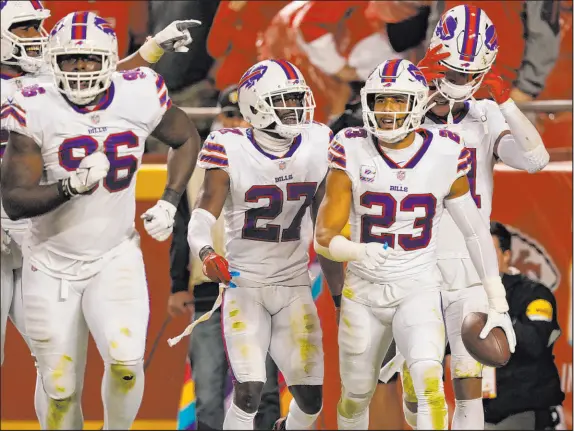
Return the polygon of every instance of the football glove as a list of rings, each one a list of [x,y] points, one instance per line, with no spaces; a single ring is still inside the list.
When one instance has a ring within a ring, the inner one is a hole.
[[[144,221],[144,227],[149,235],[157,241],[164,241],[169,238],[173,230],[174,219],[177,208],[172,204],[164,200],[159,200],[155,205],[140,216]]]

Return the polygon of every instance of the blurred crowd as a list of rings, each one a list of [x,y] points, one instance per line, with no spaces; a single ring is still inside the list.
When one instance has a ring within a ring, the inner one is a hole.
[[[390,58],[406,58],[415,62],[422,58],[432,30],[445,10],[464,2],[450,1],[237,1],[169,1],[154,0],[136,2],[100,1],[66,2],[46,1],[46,6],[52,10],[52,16],[47,24],[48,29],[62,16],[73,10],[93,10],[110,21],[118,32],[120,55],[132,53],[140,47],[148,34],[154,34],[175,19],[200,19],[203,25],[192,30],[193,43],[188,53],[164,56],[155,68],[165,79],[173,101],[183,107],[216,107],[219,93],[237,83],[244,72],[257,61],[268,58],[283,58],[297,65],[313,90],[316,101],[315,120],[332,124],[344,114],[360,108],[357,93],[365,77],[380,63]],[[500,50],[498,58],[506,78],[513,80],[512,98],[517,102],[536,99],[572,99],[572,0],[562,1],[475,2],[491,16],[496,25],[504,19],[505,25],[499,25]],[[543,129],[550,124],[557,130],[571,131],[571,112],[557,115],[539,116],[535,125]],[[205,135],[210,131],[213,117],[195,118],[199,130]],[[166,151],[151,140],[147,142],[149,152]],[[488,95],[478,92],[478,98]]]

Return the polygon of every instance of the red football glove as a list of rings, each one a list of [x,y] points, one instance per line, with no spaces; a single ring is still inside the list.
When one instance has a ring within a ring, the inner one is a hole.
[[[429,83],[436,79],[444,77],[445,73],[448,69],[443,65],[439,64],[439,61],[443,60],[449,57],[451,54],[447,52],[442,53],[438,53],[443,46],[444,45],[440,44],[427,51],[424,58],[420,60],[417,66],[418,68],[423,74],[428,83]]]
[[[500,73],[498,69],[493,65],[490,70],[483,79],[482,84],[488,91],[497,104],[500,105],[507,101],[510,97],[510,93],[511,89],[510,83],[503,78]]]
[[[231,278],[229,271],[229,264],[225,258],[211,251],[203,260],[203,272],[207,277],[216,282],[222,282],[226,284],[230,282]]]

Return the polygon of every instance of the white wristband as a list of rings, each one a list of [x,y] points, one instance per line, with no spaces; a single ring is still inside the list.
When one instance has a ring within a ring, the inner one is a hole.
[[[337,235],[330,241],[328,250],[334,261],[342,262],[347,261],[355,261],[363,259],[365,255],[365,248],[366,244],[358,243],[350,241],[341,235]]]
[[[154,64],[158,62],[164,53],[164,49],[156,42],[154,38],[150,36],[146,40],[146,42],[140,47],[138,51],[140,55],[147,63]]]

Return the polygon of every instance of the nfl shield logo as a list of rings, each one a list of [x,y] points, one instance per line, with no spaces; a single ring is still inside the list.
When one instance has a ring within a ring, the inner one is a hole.
[[[91,119],[94,124],[98,124],[100,122],[100,118],[99,115],[95,114],[91,116]]]
[[[279,168],[280,170],[284,170],[286,167],[286,162],[282,161],[279,164]]]
[[[401,181],[403,181],[404,180],[406,176],[406,172],[404,171],[400,171],[398,172],[397,173],[397,179]]]

